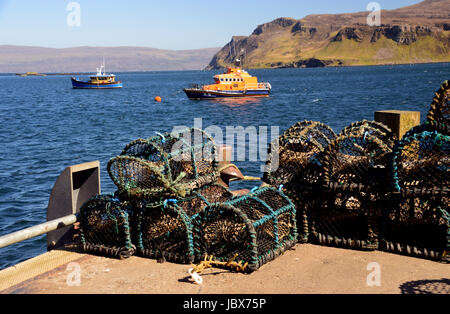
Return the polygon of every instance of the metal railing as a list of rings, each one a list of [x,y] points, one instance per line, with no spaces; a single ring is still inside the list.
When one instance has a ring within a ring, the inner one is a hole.
[[[47,234],[47,249],[50,250],[61,247],[70,242],[75,231],[71,226],[78,222],[78,213],[81,206],[92,197],[101,193],[100,186],[100,165],[99,161],[91,162],[67,167],[60,175],[55,183],[50,196],[47,211],[47,222],[0,237],[0,249],[35,237]]]
[[[73,214],[57,219],[35,226],[12,233],[4,236],[0,237],[0,249],[23,241],[43,235],[53,231],[61,229],[75,224],[78,220],[78,214]]]

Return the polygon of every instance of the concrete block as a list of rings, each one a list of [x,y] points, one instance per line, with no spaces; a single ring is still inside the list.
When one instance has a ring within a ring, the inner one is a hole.
[[[397,139],[401,139],[407,131],[420,124],[421,120],[421,116],[420,112],[412,111],[387,110],[389,111],[381,111],[375,112],[375,121],[380,122],[388,126],[393,132],[396,135]]]

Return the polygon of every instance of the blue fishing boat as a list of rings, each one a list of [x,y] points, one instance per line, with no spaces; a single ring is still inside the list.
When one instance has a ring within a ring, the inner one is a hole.
[[[72,76],[72,85],[74,89],[105,89],[122,88],[124,84],[120,81],[116,81],[116,76],[113,74],[106,74],[105,70],[105,66],[103,63],[100,68],[97,68],[97,74],[90,77],[90,81],[82,81]]]

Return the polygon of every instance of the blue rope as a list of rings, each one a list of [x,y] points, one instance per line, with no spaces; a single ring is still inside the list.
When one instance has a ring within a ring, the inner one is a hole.
[[[158,132],[155,132],[157,135],[161,137],[161,142],[164,144],[166,141],[166,139],[164,135]]]
[[[168,204],[168,203],[177,204],[178,200],[174,199],[168,199],[164,201],[164,208],[167,208]]]

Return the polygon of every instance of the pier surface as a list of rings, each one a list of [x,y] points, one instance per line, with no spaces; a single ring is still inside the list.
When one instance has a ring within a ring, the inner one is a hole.
[[[0,272],[0,293],[5,294],[17,293],[32,294],[380,294],[425,293],[450,294],[450,266],[446,264],[382,252],[365,252],[318,246],[307,244],[299,244],[294,249],[287,252],[274,261],[265,265],[259,270],[249,275],[234,273],[219,269],[209,269],[202,273],[203,285],[195,285],[188,274],[189,265],[181,265],[169,263],[159,263],[153,260],[136,257],[121,261],[116,259],[61,251],[53,251]],[[373,283],[373,268],[367,266],[372,263],[378,263],[380,270],[380,286],[368,286],[368,280]],[[74,271],[79,270],[79,281],[74,281]]]

